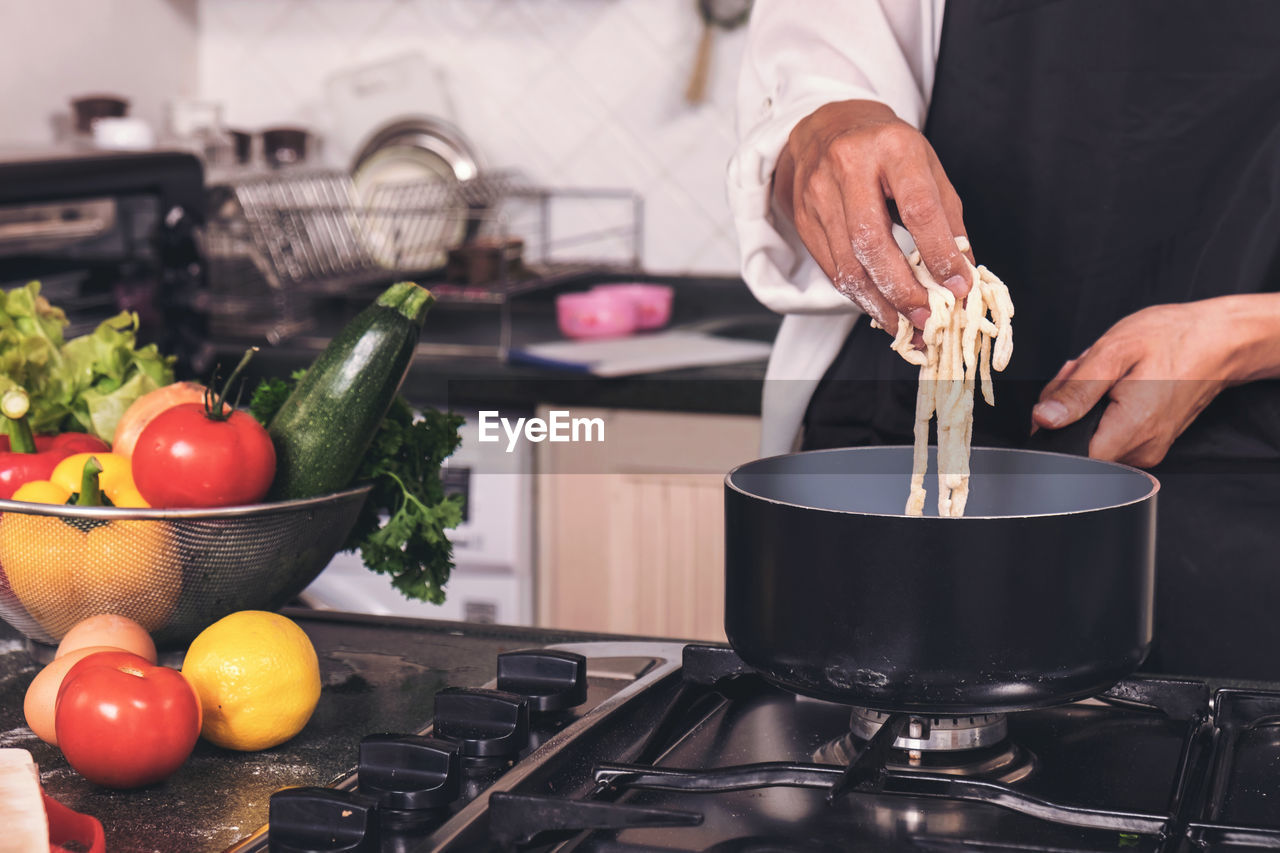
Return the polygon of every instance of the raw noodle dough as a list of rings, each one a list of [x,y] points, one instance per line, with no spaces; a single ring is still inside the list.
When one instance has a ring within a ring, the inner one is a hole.
[[[955,295],[932,278],[916,250],[908,258],[912,271],[928,293],[930,315],[922,331],[925,347],[923,353],[911,344],[915,329],[901,314],[892,348],[910,363],[920,366],[915,418],[913,468],[905,514],[922,516],[926,493],[924,482],[927,466],[930,421],[936,413],[938,442],[938,516],[962,516],[967,498],[970,477],[969,462],[975,381],[979,379],[985,403],[995,405],[990,370],[1003,371],[1013,354],[1011,319],[1015,311],[1006,286],[984,266],[971,267],[972,288],[958,311]],[[956,238],[962,252],[970,248],[966,238]]]

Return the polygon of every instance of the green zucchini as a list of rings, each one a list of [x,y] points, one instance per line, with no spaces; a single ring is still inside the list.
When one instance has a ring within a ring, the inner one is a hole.
[[[408,372],[427,311],[435,299],[427,290],[412,282],[394,283],[338,333],[316,359],[267,426],[276,449],[276,474],[268,498],[274,500],[298,499],[326,494],[348,487]]]

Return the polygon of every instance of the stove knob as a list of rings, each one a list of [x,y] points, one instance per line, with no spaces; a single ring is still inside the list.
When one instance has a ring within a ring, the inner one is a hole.
[[[460,796],[460,765],[458,745],[440,739],[413,735],[374,734],[364,738],[359,747],[358,789],[360,793],[376,798],[380,809],[411,813],[435,810],[448,805]]]
[[[301,787],[281,790],[271,795],[269,802],[268,849],[271,853],[377,853],[380,849],[374,799],[354,792],[318,787]]]
[[[587,662],[584,656],[571,652],[555,650],[523,650],[499,654],[497,664],[497,688],[524,696],[529,700],[531,712],[542,713],[562,711],[581,705],[587,699]]]
[[[433,727],[434,736],[457,742],[462,757],[513,757],[527,746],[529,737],[528,700],[521,696],[503,691],[478,688],[444,688],[436,694]]]

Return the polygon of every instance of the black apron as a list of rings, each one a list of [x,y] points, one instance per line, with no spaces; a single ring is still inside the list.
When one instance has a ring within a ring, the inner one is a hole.
[[[975,404],[975,445],[1025,446],[1032,407],[1044,383],[1121,318],[1151,304],[1182,302],[1229,294],[1280,290],[1280,2],[1270,0],[950,0],[946,8],[933,95],[925,131],[962,200],[975,257],[1008,283],[1016,308],[1013,362],[997,382],[995,410]],[[1280,679],[1280,383],[1267,381],[1226,390],[1205,410],[1153,472],[1159,479],[1156,647],[1145,668],[1181,674]],[[805,418],[804,448],[911,443],[916,371],[888,349],[888,337],[861,318],[811,399]]]

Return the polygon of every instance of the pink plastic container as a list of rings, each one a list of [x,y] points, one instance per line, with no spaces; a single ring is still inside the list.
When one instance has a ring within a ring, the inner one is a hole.
[[[674,291],[671,286],[651,283],[616,283],[598,285],[592,288],[592,292],[611,293],[620,295],[632,301],[637,311],[636,328],[640,330],[649,330],[663,327],[670,321]]]
[[[578,339],[605,338],[625,336],[636,330],[638,313],[634,300],[621,294],[593,291],[562,294],[556,298],[557,318],[560,330],[566,337]]]

